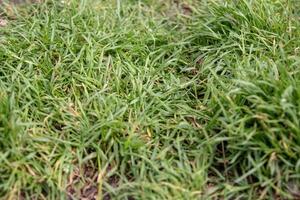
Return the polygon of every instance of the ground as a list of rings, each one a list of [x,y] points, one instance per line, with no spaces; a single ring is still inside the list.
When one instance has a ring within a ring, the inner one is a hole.
[[[7,199],[208,199],[300,199],[300,71],[299,67],[300,61],[300,2],[291,0],[243,0],[238,2],[233,0],[117,0],[111,1],[81,0],[49,1],[31,4],[2,5],[0,11],[0,198]]]

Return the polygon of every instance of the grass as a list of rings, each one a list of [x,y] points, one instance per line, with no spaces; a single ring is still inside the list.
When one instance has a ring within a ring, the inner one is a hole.
[[[44,3],[1,7],[2,17],[8,21],[7,26],[0,28],[0,196],[4,199],[210,199],[300,199],[300,99],[300,25],[299,20],[300,2],[290,0],[221,0],[185,1],[135,0],[95,1],[90,0],[72,1],[50,1]]]

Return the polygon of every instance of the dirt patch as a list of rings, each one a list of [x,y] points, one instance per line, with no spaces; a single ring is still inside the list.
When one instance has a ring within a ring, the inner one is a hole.
[[[3,19],[0,18],[0,27],[4,27],[7,26],[8,22],[7,20]]]
[[[76,168],[71,174],[69,178],[69,183],[66,189],[67,193],[67,199],[70,200],[80,199],[87,200],[94,200],[98,199],[98,183],[97,185],[98,172],[94,167],[88,166],[84,166],[82,169]]]
[[[193,12],[191,5],[188,4],[188,3],[180,1],[181,0],[175,0],[173,1],[175,5],[176,5],[179,10],[181,10],[181,11],[184,15],[188,15],[188,16],[192,14]]]
[[[104,173],[99,173],[98,167],[90,166],[83,166],[81,169],[77,168],[73,170],[69,177],[68,184],[66,188],[67,198],[69,200],[78,200],[76,199],[85,200],[98,200],[103,199],[108,200],[112,199],[112,198],[108,191],[105,190],[99,180],[104,180],[113,188],[117,188],[120,182],[120,178],[116,175],[112,175],[108,177],[106,177],[111,170],[111,166],[108,166]]]

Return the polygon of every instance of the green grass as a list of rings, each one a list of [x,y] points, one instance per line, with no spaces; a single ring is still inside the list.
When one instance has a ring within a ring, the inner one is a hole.
[[[111,1],[75,0],[62,2],[58,1],[29,5],[21,5],[15,8],[1,7],[2,17],[8,20],[8,25],[0,29],[0,199],[70,199],[91,198],[104,199],[290,199],[300,197],[300,21],[300,2],[289,0],[193,0],[187,1],[155,0],[117,0]]]

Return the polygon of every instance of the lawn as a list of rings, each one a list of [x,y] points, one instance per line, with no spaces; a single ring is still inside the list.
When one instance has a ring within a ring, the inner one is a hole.
[[[0,199],[71,199],[99,200],[120,199],[136,200],[144,199],[300,199],[300,1],[295,0],[66,0],[49,0],[43,3],[11,5],[7,4],[0,6]]]

